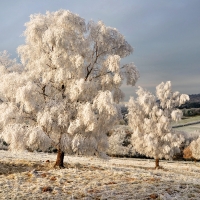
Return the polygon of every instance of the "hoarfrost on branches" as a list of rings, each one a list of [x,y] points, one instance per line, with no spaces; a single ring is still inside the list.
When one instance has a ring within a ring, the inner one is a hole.
[[[113,128],[113,129],[109,131],[109,135],[110,135],[108,140],[109,144],[109,147],[107,152],[109,155],[120,156],[137,156],[137,153],[134,148],[130,142],[131,134],[132,134],[129,127],[127,126],[117,126]]]
[[[19,71],[17,72],[22,72],[23,70],[23,65],[16,62],[18,61],[15,59],[11,59],[9,53],[6,51],[2,51],[4,52],[0,52],[0,70],[1,74],[3,72],[5,73],[6,71],[10,72]],[[6,70],[4,69],[5,67],[6,69]]]
[[[107,27],[100,21],[96,23],[92,21],[86,24],[85,20],[77,15],[65,10],[60,10],[56,12],[48,12],[44,15],[40,14],[35,14],[30,16],[30,21],[25,24],[26,28],[24,35],[26,37],[25,44],[18,47],[18,51],[22,63],[25,68],[22,72],[19,70],[14,71],[8,70],[16,63],[11,63],[1,62],[1,71],[0,96],[3,103],[0,105],[1,113],[1,124],[4,128],[2,136],[10,145],[10,149],[24,149],[26,145],[32,148],[46,148],[51,145],[55,146],[60,151],[65,152],[94,155],[101,155],[107,149],[107,138],[106,133],[116,122],[120,116],[117,104],[123,97],[123,93],[120,89],[121,84],[126,77],[127,83],[133,86],[139,77],[138,71],[133,63],[120,66],[120,60],[132,53],[133,49],[119,32],[115,28]],[[2,52],[1,57],[5,58],[7,54]]]
[[[147,156],[152,157],[158,160],[162,158],[170,159],[175,153],[179,151],[179,147],[184,139],[181,134],[175,133],[170,124],[172,120],[176,121],[181,119],[182,115],[182,112],[175,108],[184,103],[189,99],[188,95],[182,95],[177,92],[172,93],[171,88],[171,82],[169,81],[165,83],[162,83],[156,87],[156,96],[145,90],[141,86],[136,92],[138,96],[136,100],[132,97],[131,97],[128,104],[128,111],[129,109],[128,117],[129,125],[133,131],[132,138],[132,143],[134,147],[138,152]]]

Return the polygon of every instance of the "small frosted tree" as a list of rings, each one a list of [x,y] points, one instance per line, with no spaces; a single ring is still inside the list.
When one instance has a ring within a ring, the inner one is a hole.
[[[31,15],[30,20],[26,25],[26,29],[23,35],[26,37],[25,44],[19,47],[18,50],[24,68],[23,72],[10,72],[3,66],[1,67],[3,72],[1,75],[0,92],[1,98],[3,102],[0,106],[1,113],[0,122],[4,128],[2,134],[3,139],[10,144],[10,148],[16,150],[25,149],[28,147],[32,149],[45,149],[52,145],[57,148],[58,152],[55,166],[63,167],[64,152],[88,155],[95,155],[102,156],[105,152],[107,148],[107,139],[106,132],[113,127],[120,116],[120,112],[117,103],[124,97],[120,87],[125,77],[128,84],[134,86],[139,76],[136,68],[133,63],[120,66],[120,60],[132,53],[133,49],[119,32],[115,28],[107,27],[101,21],[97,22],[90,21],[86,24],[85,20],[77,15],[65,10],[60,10],[56,12],[48,12],[44,15],[40,14]]]
[[[179,92],[171,92],[171,82],[169,81],[165,83],[162,83],[156,87],[156,96],[145,90],[141,86],[136,92],[138,96],[136,100],[132,97],[130,99],[128,105],[128,123],[131,128],[133,132],[131,141],[135,150],[141,154],[154,158],[156,162],[156,168],[160,167],[159,166],[159,159],[163,158],[168,159],[172,158],[173,155],[179,151],[179,147],[184,140],[183,136],[181,134],[175,133],[171,126],[171,122],[172,120],[176,121],[180,120],[182,116],[182,112],[177,107],[189,100],[189,96],[184,94],[181,95]]]

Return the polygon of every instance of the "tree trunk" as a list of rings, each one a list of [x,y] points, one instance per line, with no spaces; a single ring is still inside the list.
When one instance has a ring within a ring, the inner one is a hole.
[[[59,149],[57,153],[57,157],[56,162],[54,166],[54,167],[58,166],[60,168],[65,168],[63,163],[64,159],[64,152]]]
[[[157,170],[160,166],[159,165],[159,159],[157,157],[155,160],[155,167]]]

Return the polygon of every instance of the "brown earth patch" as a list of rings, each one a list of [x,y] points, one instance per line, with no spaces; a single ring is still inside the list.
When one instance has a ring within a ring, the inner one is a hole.
[[[51,169],[52,169],[53,162],[45,163],[38,162],[34,162],[22,160],[13,161],[0,161],[0,175],[7,175],[16,173],[20,173],[34,170],[43,171],[47,171]]]

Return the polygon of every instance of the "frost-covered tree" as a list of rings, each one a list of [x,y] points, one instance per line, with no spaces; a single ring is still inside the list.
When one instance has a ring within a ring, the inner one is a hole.
[[[189,96],[184,94],[181,95],[179,92],[172,92],[171,87],[171,83],[169,80],[167,83],[162,83],[156,87],[156,96],[145,90],[141,86],[136,92],[138,96],[136,100],[132,97],[130,99],[128,105],[128,122],[133,132],[131,141],[136,151],[144,155],[155,158],[156,164],[156,168],[160,167],[159,166],[159,159],[163,158],[168,159],[172,158],[175,153],[179,151],[179,145],[185,140],[181,134],[176,133],[172,130],[171,121],[174,120],[176,121],[181,119],[182,115],[182,111],[176,108],[188,100],[189,100]]]
[[[56,165],[63,168],[64,152],[91,155],[97,155],[102,156],[107,148],[107,139],[106,132],[113,126],[120,115],[119,109],[116,103],[124,97],[120,87],[125,77],[128,84],[134,86],[139,76],[136,68],[133,63],[120,66],[120,59],[127,56],[134,51],[124,38],[115,28],[107,27],[100,21],[96,23],[92,21],[86,23],[84,19],[69,11],[61,10],[55,12],[48,12],[44,15],[40,14],[35,14],[30,16],[30,21],[25,24],[26,28],[24,35],[26,37],[25,44],[19,47],[18,50],[24,69],[23,73],[15,72],[9,72],[5,67],[1,66],[3,73],[1,74],[0,93],[3,102],[0,106],[1,115],[0,122],[4,128],[2,135],[5,141],[10,144],[10,148],[14,150],[24,149],[28,147],[32,149],[45,149],[52,145],[58,149]]]

